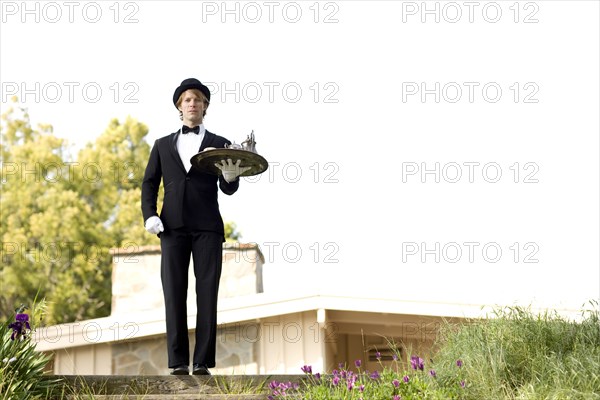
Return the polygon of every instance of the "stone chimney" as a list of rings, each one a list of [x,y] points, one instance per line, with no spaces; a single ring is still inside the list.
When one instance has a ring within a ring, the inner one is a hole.
[[[111,315],[120,314],[151,311],[164,309],[164,302],[160,274],[160,246],[151,246],[112,249],[113,260],[112,283],[112,300]],[[219,290],[219,298],[235,297],[263,292],[262,268],[264,261],[264,257],[257,244],[229,243],[223,243],[223,264]],[[189,267],[188,292],[188,305],[195,305],[195,291],[192,259]]]

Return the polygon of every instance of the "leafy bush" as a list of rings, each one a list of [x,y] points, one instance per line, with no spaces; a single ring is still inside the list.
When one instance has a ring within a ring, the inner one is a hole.
[[[35,351],[35,345],[31,340],[32,329],[30,325],[29,314],[25,314],[23,308],[17,311],[14,322],[0,324],[0,400],[7,400],[20,399],[20,400],[45,398],[56,381],[42,378],[44,369],[49,359],[45,354]],[[36,315],[40,309],[39,305],[32,314]]]

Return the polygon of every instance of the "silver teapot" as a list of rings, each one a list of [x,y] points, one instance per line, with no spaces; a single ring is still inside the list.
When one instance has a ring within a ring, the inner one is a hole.
[[[256,146],[255,137],[252,129],[252,132],[247,137],[241,144],[241,145],[234,142],[234,143],[227,145],[225,145],[225,148],[238,150],[242,150],[249,151],[254,153],[258,153],[256,151]]]

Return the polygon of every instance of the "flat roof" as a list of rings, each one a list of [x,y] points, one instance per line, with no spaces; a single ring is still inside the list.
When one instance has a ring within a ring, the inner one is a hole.
[[[467,304],[415,301],[398,299],[388,299],[329,294],[320,294],[260,293],[250,295],[220,299],[218,305],[218,324],[223,325],[315,310],[330,310],[363,313],[375,313],[403,315],[421,317],[456,318],[464,319],[471,318],[486,318],[494,307],[477,304]],[[165,334],[165,324],[164,309],[146,312],[120,313],[106,317],[38,328],[33,336],[38,351],[49,351],[85,345],[137,339],[158,335]],[[195,305],[188,305],[188,326],[195,326],[196,313]],[[560,313],[572,317],[576,315],[576,310],[556,310]],[[382,326],[386,322],[382,319]]]

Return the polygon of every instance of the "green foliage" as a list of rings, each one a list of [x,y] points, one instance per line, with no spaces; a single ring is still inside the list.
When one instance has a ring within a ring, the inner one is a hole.
[[[214,376],[215,385],[219,392],[220,393],[225,395],[232,394],[262,394],[266,392],[266,389],[268,378],[256,379],[244,379],[244,376],[237,375],[233,374],[229,376]]]
[[[237,231],[237,226],[234,222],[228,221],[224,223],[224,230],[225,238],[227,242],[238,242],[241,237],[241,233]]]
[[[89,206],[94,220],[101,224],[105,235],[109,236],[114,247],[122,247],[126,242],[140,245],[150,243],[151,239],[157,240],[152,235],[148,235],[144,229],[141,214],[141,187],[145,166],[149,156],[150,146],[143,140],[148,132],[148,127],[128,117],[122,125],[116,118],[112,120],[104,133],[99,136],[93,144],[89,144],[79,152],[77,161],[82,167],[82,172],[75,175],[72,185]],[[83,171],[87,166],[88,174]]]
[[[462,371],[469,387],[467,399],[493,398],[498,399],[600,399],[600,315],[596,303],[594,308],[583,312],[581,320],[577,322],[568,320],[553,312],[535,313],[520,307],[509,307],[497,310],[490,319],[476,321],[457,327],[447,324],[441,331],[439,352],[436,357],[437,363],[448,365],[453,360],[459,358],[464,362]],[[446,369],[440,368],[441,373]]]
[[[24,329],[24,335],[10,339],[13,332],[8,323],[1,323],[0,328],[0,400],[27,399],[41,399],[46,398],[48,393],[59,383],[57,379],[44,379],[42,374],[49,359],[45,354],[35,351],[35,346],[31,340],[32,329]],[[43,306],[43,302],[34,307],[30,315],[32,324],[41,320],[40,315]]]

